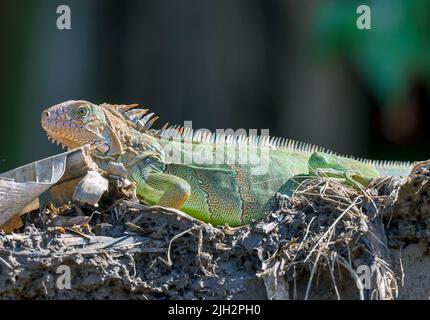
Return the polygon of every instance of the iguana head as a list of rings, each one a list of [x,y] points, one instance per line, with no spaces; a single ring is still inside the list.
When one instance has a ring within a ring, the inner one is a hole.
[[[129,118],[125,116],[127,111],[137,105],[113,105],[105,104],[97,105],[87,101],[81,100],[71,100],[53,106],[43,111],[41,117],[41,123],[48,136],[52,141],[62,145],[70,149],[80,147],[89,144],[93,154],[100,155],[106,155],[123,154],[125,150],[133,150],[137,153],[146,150],[157,150],[158,148],[155,138],[151,135],[144,132],[138,132]],[[143,110],[140,112],[145,112],[148,110]]]
[[[106,122],[106,118],[104,113],[100,107],[89,102],[80,100],[76,101],[72,100],[54,106],[42,112],[41,121],[42,126],[47,133],[48,137],[54,142],[70,148],[74,148],[82,146],[86,144],[96,145],[100,144],[102,150],[104,140],[103,133]]]

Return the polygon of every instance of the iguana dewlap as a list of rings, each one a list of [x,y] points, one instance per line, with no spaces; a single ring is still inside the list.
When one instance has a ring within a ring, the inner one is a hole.
[[[300,180],[321,174],[344,181],[349,184],[366,186],[373,177],[388,175],[406,176],[413,166],[408,163],[363,160],[358,160],[333,154],[315,146],[290,140],[264,136],[250,136],[213,134],[206,131],[196,131],[178,126],[164,127],[158,131],[150,128],[157,118],[143,109],[138,109],[136,105],[113,105],[105,104],[97,105],[80,100],[61,103],[43,111],[41,122],[49,138],[71,149],[88,144],[92,146],[92,155],[102,167],[113,161],[122,162],[127,169],[130,177],[136,182],[138,195],[148,204],[172,207],[179,209],[198,219],[217,225],[239,226],[262,218],[268,211],[268,203],[276,192],[291,194]]]

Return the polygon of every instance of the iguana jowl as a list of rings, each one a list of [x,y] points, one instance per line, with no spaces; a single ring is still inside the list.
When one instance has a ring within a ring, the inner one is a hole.
[[[408,163],[364,160],[357,160],[325,152],[322,148],[290,140],[270,137],[217,135],[202,131],[194,132],[190,129],[177,126],[165,127],[159,130],[150,129],[157,118],[144,109],[138,109],[136,105],[113,105],[105,104],[97,105],[83,100],[75,101],[71,100],[54,106],[42,112],[42,126],[52,140],[69,148],[74,148],[89,144],[93,156],[102,167],[110,161],[121,161],[127,169],[132,180],[136,182],[138,195],[148,204],[172,207],[179,209],[198,219],[217,225],[239,226],[262,218],[268,210],[268,203],[276,192],[292,193],[299,180],[322,174],[349,184],[367,186],[371,179],[378,176],[393,175],[403,176],[409,173],[412,166]],[[256,172],[256,163],[251,161],[251,157],[265,159],[260,165],[264,171]],[[212,155],[215,160],[219,156],[236,161],[207,161]],[[245,153],[249,156],[248,163],[237,161]],[[171,154],[180,155],[172,160]]]

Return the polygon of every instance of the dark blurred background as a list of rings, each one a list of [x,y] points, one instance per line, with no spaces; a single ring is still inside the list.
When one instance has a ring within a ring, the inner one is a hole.
[[[60,148],[48,142],[40,126],[40,114],[43,109],[68,99],[85,99],[97,103],[140,103],[160,115],[161,122],[179,123],[192,119],[194,128],[269,128],[271,134],[314,143],[344,153],[380,159],[410,160],[430,158],[429,141],[429,103],[428,96],[430,69],[430,1],[422,0],[337,1],[319,0],[131,0],[127,1],[89,0],[2,0],[0,6],[0,106],[0,172],[60,152]],[[358,30],[356,9],[362,3],[371,7],[372,30]],[[63,4],[71,7],[72,30],[57,30],[57,6]]]

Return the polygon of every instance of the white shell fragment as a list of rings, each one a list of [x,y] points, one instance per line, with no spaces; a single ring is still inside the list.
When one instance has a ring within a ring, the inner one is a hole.
[[[73,196],[73,201],[75,201],[95,206],[97,206],[99,201],[102,196],[108,189],[108,180],[100,175],[97,171],[90,170],[83,179],[79,182],[74,191]]]
[[[128,172],[127,170],[122,163],[110,162],[109,161],[107,168],[106,167],[106,172],[111,175],[112,175],[126,179],[128,176]]]

